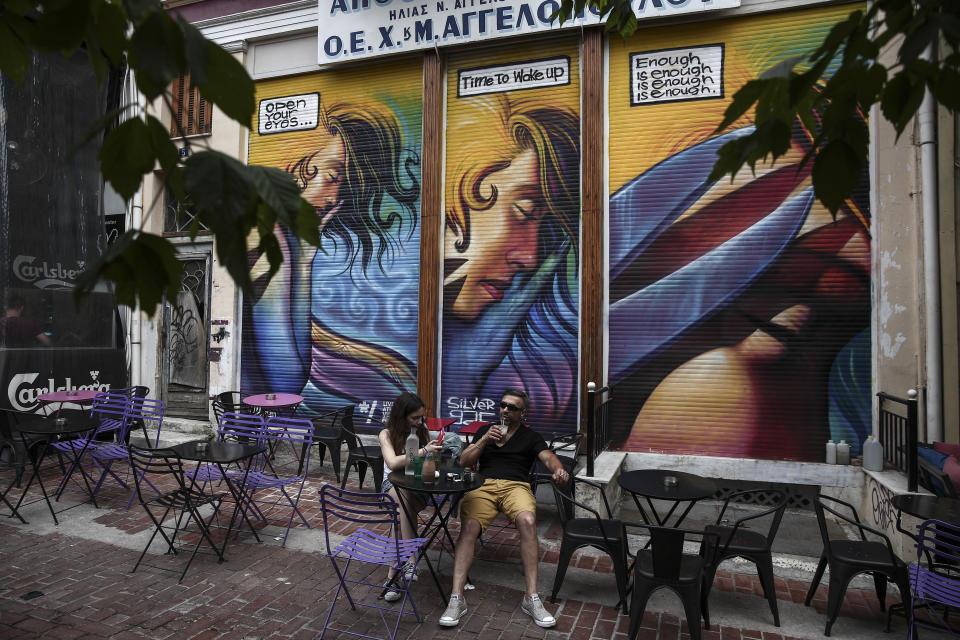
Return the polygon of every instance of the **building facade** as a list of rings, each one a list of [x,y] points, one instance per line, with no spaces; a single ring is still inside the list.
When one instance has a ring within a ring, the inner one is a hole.
[[[859,444],[875,429],[875,393],[920,389],[925,439],[958,441],[956,117],[933,106],[899,141],[879,113],[862,114],[871,142],[870,165],[861,187],[834,218],[813,197],[809,165],[800,165],[812,133],[796,122],[789,152],[775,162],[713,184],[707,180],[718,146],[752,130],[748,115],[721,133],[715,130],[735,91],[768,67],[811,48],[859,4],[768,1],[717,2],[695,11],[690,3],[639,2],[640,27],[633,37],[606,36],[588,12],[567,29],[549,26],[554,1],[500,3],[459,0],[424,4],[347,2],[238,2],[168,2],[170,6],[243,61],[256,83],[258,111],[248,131],[214,111],[211,130],[197,139],[249,162],[288,170],[315,208],[324,243],[318,250],[283,236],[284,266],[267,285],[263,256],[249,254],[255,292],[244,298],[218,268],[210,245],[183,241],[183,260],[191,265],[184,295],[142,333],[144,377],[181,401],[184,416],[202,417],[207,396],[224,390],[295,392],[304,396],[308,415],[351,402],[361,416],[380,417],[400,391],[417,391],[435,414],[464,424],[493,417],[501,389],[521,386],[534,398],[529,423],[549,435],[580,427],[587,381],[613,388],[613,446],[621,450],[771,460],[821,461],[827,438]],[[142,203],[162,203],[162,174],[145,182]]]

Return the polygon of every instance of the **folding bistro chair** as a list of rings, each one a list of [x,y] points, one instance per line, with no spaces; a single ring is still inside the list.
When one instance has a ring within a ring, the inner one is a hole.
[[[194,548],[177,582],[182,581],[202,542],[206,541],[222,562],[223,554],[210,536],[210,524],[219,514],[219,508],[226,493],[205,494],[186,482],[181,459],[175,451],[168,449],[144,449],[131,445],[129,449],[129,458],[135,481],[137,499],[147,513],[155,528],[131,572],[136,572],[158,532],[168,546],[167,553],[178,554],[175,543],[186,525],[192,520],[197,523],[201,537]],[[171,480],[175,483],[173,490],[148,498],[143,491],[143,484],[148,483],[148,478],[154,478],[149,484],[152,490],[158,484]],[[205,505],[212,505],[212,514],[205,520],[198,510]],[[165,524],[172,511],[174,515],[174,522]],[[154,567],[168,570],[164,567]]]
[[[400,539],[399,506],[388,494],[352,492],[327,483],[320,491],[320,496],[327,552],[339,581],[319,639],[323,639],[327,630],[368,638],[378,637],[330,626],[333,610],[342,591],[354,612],[358,606],[377,609],[388,635],[386,640],[396,640],[402,618],[413,614],[418,623],[422,621],[411,594],[412,574],[408,578],[401,566],[407,558],[414,557],[414,574],[421,549],[427,540],[423,538]],[[347,585],[366,587],[366,597],[375,599],[383,590],[381,568],[393,568],[397,573],[394,579],[395,589],[403,594],[398,606],[385,607],[358,600]],[[335,518],[373,527],[388,525],[386,536],[363,527],[354,531],[335,547],[331,547],[328,518]],[[387,615],[396,617],[396,622],[392,624]],[[351,565],[361,564],[351,572]],[[411,611],[406,610],[408,601]]]
[[[12,409],[0,409],[0,452],[7,448],[10,458],[10,463],[15,470],[14,482],[13,486],[20,487],[27,461],[31,459],[35,461],[40,446],[47,440],[47,436],[18,433],[17,428],[22,413]]]
[[[950,625],[949,612],[960,608],[960,526],[931,518],[920,525],[917,540],[917,562],[909,565],[910,601],[907,610],[910,640],[916,637],[916,626],[922,626],[940,631],[945,631],[956,637],[960,636],[956,624]],[[923,609],[932,623],[916,618],[917,609]]]
[[[63,458],[67,459],[69,467],[64,473],[55,493],[59,499],[74,469],[83,463],[83,458],[107,436],[119,443],[125,436],[130,423],[129,414],[130,398],[127,394],[106,392],[98,395],[94,398],[91,409],[91,416],[97,418],[99,422],[96,428],[86,433],[83,437],[72,440],[53,442],[49,444]]]
[[[262,510],[256,506],[255,493],[276,488],[280,494],[274,493],[271,498],[260,502],[261,505],[275,506],[281,503],[281,499],[285,499],[291,509],[282,543],[284,547],[295,515],[297,515],[309,530],[310,524],[298,508],[298,504],[309,468],[310,445],[313,439],[314,425],[309,419],[277,416],[268,419],[262,432],[261,441],[267,444],[274,443],[289,442],[293,447],[303,448],[304,452],[297,476],[281,476],[272,469],[266,456],[261,455],[249,472],[242,489],[249,499],[249,505],[263,518]],[[287,486],[296,491],[296,496],[287,493]],[[240,471],[236,477],[244,475]]]
[[[165,412],[164,402],[132,396],[129,402],[125,422],[116,434],[116,442],[108,443],[92,442],[88,447],[87,453],[101,470],[100,476],[94,488],[93,493],[95,497],[109,474],[124,489],[130,490],[129,486],[114,472],[113,467],[115,463],[129,461],[128,440],[129,431],[135,423],[142,425],[146,434],[146,422],[156,423],[158,435],[162,424]],[[127,505],[128,510],[133,501],[133,491]]]
[[[149,446],[150,442],[150,436],[147,430],[147,423],[134,417],[132,424],[128,430],[126,444],[129,444],[130,433],[136,429],[141,430],[143,434],[145,443]],[[126,389],[127,395],[132,399],[144,399],[148,396],[150,391],[149,387],[141,385],[135,385]],[[157,432],[154,441],[153,448],[159,447],[160,425],[157,425]]]
[[[255,443],[260,441],[262,437],[264,426],[263,418],[259,415],[232,413],[225,413],[218,424],[217,439],[222,442],[230,442]],[[205,487],[207,483],[224,481],[223,474],[218,466],[213,464],[201,464],[196,469],[185,471],[186,475]]]

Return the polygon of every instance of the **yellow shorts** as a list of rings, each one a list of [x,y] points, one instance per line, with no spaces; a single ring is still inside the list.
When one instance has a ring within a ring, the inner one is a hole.
[[[504,513],[512,522],[516,522],[518,515],[525,510],[536,514],[536,500],[528,482],[497,479],[487,479],[480,488],[466,493],[460,504],[460,518],[462,522],[472,518],[477,520],[481,526],[481,532],[485,530],[496,517],[498,513]]]

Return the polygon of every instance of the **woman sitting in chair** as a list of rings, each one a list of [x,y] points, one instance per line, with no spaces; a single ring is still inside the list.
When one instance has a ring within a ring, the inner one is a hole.
[[[382,491],[389,494],[394,500],[399,502],[398,489],[391,484],[387,477],[391,471],[400,471],[405,469],[406,465],[413,464],[404,451],[407,438],[412,431],[417,435],[421,447],[419,451],[420,455],[430,455],[441,450],[441,445],[434,441],[429,441],[429,433],[426,426],[425,404],[417,395],[407,392],[402,394],[394,401],[384,429],[380,431],[378,438],[385,465]],[[426,504],[424,496],[404,489],[403,504],[410,508],[411,513],[418,513]],[[390,602],[398,601],[402,595],[395,585],[396,570],[391,568],[388,572],[388,578],[385,584],[384,599]],[[402,539],[410,539],[416,536],[415,523],[411,523],[404,509],[400,508],[399,519]],[[415,563],[407,560],[403,565],[403,579],[407,581],[416,578],[414,571]]]

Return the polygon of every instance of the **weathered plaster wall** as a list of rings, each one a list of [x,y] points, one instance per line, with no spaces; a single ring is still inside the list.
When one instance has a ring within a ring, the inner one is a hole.
[[[908,130],[897,142],[895,131],[875,108],[871,115],[872,143],[874,255],[873,278],[875,377],[875,389],[905,398],[909,388],[917,387],[919,391],[923,336],[921,321],[922,313],[922,272],[919,265],[921,230],[919,223],[919,172],[913,140],[913,130]]]

